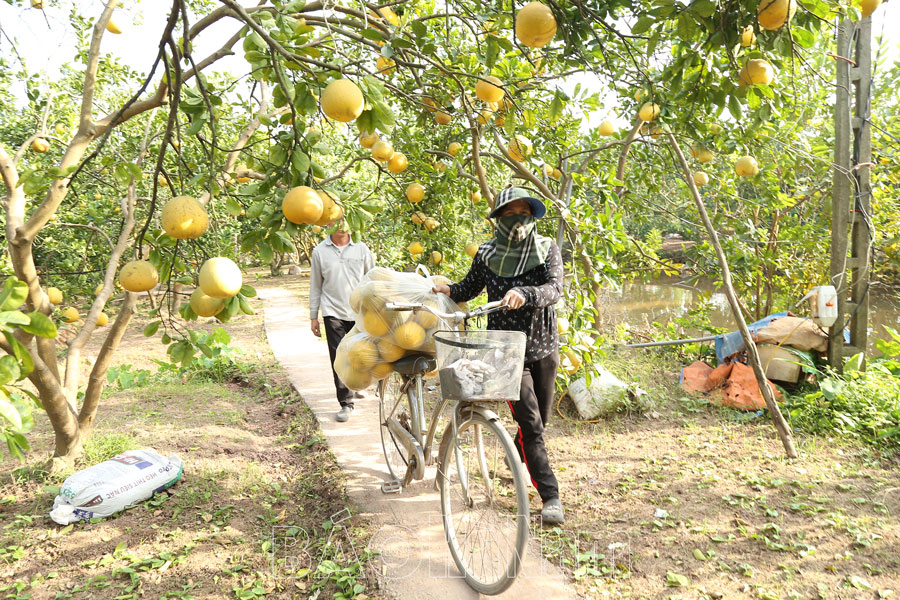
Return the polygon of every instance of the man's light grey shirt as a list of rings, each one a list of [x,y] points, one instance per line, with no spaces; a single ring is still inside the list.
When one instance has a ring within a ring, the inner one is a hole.
[[[374,267],[374,258],[366,244],[361,242],[355,243],[351,241],[346,246],[340,247],[336,246],[329,235],[313,249],[311,261],[309,306],[311,319],[317,319],[320,309],[323,317],[335,317],[343,320],[354,321],[354,316],[349,304],[350,294],[367,272]]]

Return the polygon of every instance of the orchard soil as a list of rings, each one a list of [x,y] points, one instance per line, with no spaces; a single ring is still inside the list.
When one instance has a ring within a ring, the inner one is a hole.
[[[646,351],[617,351],[597,360],[627,382],[635,382],[649,393],[641,407],[590,423],[579,422],[569,401],[562,399],[545,437],[568,516],[563,528],[539,528],[532,547],[567,571],[579,593],[589,598],[877,598],[888,590],[900,595],[900,480],[896,459],[840,440],[797,436],[801,459],[788,461],[769,421],[709,405],[704,399],[686,396],[677,386],[680,363],[669,354]],[[165,495],[103,522],[60,528],[46,517],[57,481],[42,476],[38,468],[52,441],[44,418],[37,414],[32,453],[26,465],[4,461],[0,491],[0,588],[11,597],[117,598],[139,591],[147,598],[307,598],[320,586],[323,599],[346,589],[346,579],[295,572],[288,578],[271,547],[272,531],[285,524],[304,530],[314,551],[324,548],[332,518],[354,508],[346,503],[340,470],[318,434],[316,424],[271,357],[259,315],[238,318],[226,326],[245,366],[224,382],[171,381],[106,392],[95,439],[111,441],[127,433],[135,447],[152,446],[164,453],[176,452],[185,459],[185,479]],[[123,343],[117,362],[156,372],[151,358],[165,358],[158,338],[145,339],[138,319]],[[286,287],[305,303],[307,280],[296,277],[247,278],[255,287]],[[382,594],[366,573],[364,551],[355,572],[350,560],[335,561],[345,575],[365,586],[362,597]],[[367,524],[355,516],[344,522],[356,548],[366,548]]]

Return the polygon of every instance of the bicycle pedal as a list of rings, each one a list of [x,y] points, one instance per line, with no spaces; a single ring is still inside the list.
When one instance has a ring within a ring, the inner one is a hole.
[[[382,493],[387,494],[391,494],[400,493],[403,488],[402,484],[398,479],[395,479],[382,483],[381,488]]]

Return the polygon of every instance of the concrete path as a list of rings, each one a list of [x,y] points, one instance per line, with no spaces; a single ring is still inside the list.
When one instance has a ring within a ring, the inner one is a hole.
[[[273,352],[285,369],[293,385],[315,414],[333,452],[347,475],[348,492],[357,510],[376,526],[371,546],[380,553],[381,586],[392,596],[401,599],[471,599],[479,597],[462,579],[451,557],[445,540],[440,511],[439,494],[433,489],[434,468],[423,481],[414,482],[399,494],[384,495],[379,488],[388,479],[377,422],[378,405],[373,388],[367,391],[365,399],[356,401],[356,409],[348,423],[336,423],[333,416],[339,407],[335,395],[325,339],[317,339],[309,330],[308,310],[291,291],[279,288],[258,288],[259,295],[263,302],[266,333]],[[536,542],[532,539],[522,572],[515,583],[497,598],[551,600],[577,597],[561,571],[541,558]]]

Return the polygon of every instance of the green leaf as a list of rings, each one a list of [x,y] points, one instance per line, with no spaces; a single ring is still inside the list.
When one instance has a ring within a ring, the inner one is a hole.
[[[667,572],[666,579],[666,585],[670,587],[682,587],[690,585],[690,580],[684,575],[676,573],[671,572]]]
[[[258,250],[260,257],[261,261],[265,264],[271,263],[274,258],[274,253],[271,246],[268,242],[263,241],[258,244]]]
[[[730,95],[728,102],[728,107],[731,114],[736,120],[740,120],[742,117],[742,109],[741,104],[739,100],[735,95]]]
[[[244,314],[251,315],[255,314],[249,304],[243,296],[237,296],[241,310]]]
[[[143,332],[146,337],[150,337],[154,335],[158,330],[162,321],[157,320],[150,323],[144,328]]]
[[[5,327],[9,325],[21,327],[30,323],[29,317],[20,311],[16,310],[12,310],[10,311],[4,311],[0,312],[0,327]]]
[[[13,351],[13,354],[20,364],[23,372],[23,377],[28,375],[34,370],[33,361],[28,351],[10,331],[4,331],[3,334]]]
[[[239,293],[244,296],[250,298],[256,297],[257,293],[255,289],[251,286],[247,285],[243,285],[241,288]]]
[[[0,398],[0,417],[1,417],[10,423],[11,427],[15,430],[21,429],[22,425],[22,421],[20,413],[14,405],[4,398]]]
[[[0,385],[5,385],[14,381],[19,381],[22,377],[21,370],[18,361],[12,355],[5,355],[0,358]]]
[[[30,321],[28,325],[22,325],[22,329],[36,336],[47,338],[55,338],[57,334],[57,328],[51,319],[42,313],[35,311],[27,315]]]
[[[15,310],[24,303],[28,295],[28,285],[12,276],[6,279],[0,292],[0,310],[4,311]]]
[[[377,41],[384,41],[385,38],[381,32],[375,29],[367,28],[361,32],[363,37],[370,40]]]
[[[292,154],[291,161],[292,169],[298,174],[302,174],[309,170],[310,163],[310,159],[308,155],[302,151],[301,147],[295,147]]]

